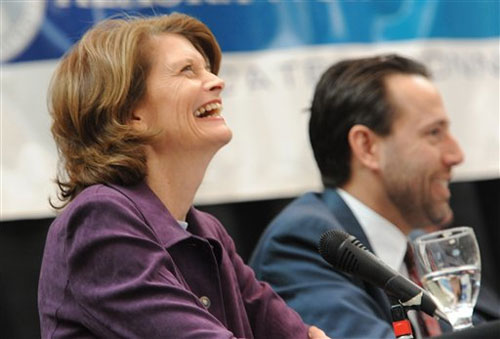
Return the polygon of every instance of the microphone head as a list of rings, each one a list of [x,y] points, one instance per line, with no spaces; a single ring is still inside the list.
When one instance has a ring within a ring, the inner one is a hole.
[[[318,250],[322,257],[331,265],[335,268],[346,272],[350,274],[353,268],[353,260],[356,261],[355,257],[351,256],[348,252],[346,256],[339,255],[339,249],[345,241],[349,239],[350,236],[351,235],[341,230],[337,230],[333,229],[322,234],[320,239],[319,246]],[[346,268],[345,258],[349,263]]]
[[[337,261],[336,255],[336,251],[340,246],[349,236],[349,234],[343,231],[339,230],[334,230],[332,229],[322,234],[319,243],[318,250],[322,257],[329,263],[335,266]]]
[[[353,251],[359,249],[369,252],[367,248],[358,240],[353,236],[345,232],[346,231],[332,229],[322,234],[319,244],[318,249],[319,252],[324,259],[336,269],[352,274],[357,272],[359,265],[357,255]]]

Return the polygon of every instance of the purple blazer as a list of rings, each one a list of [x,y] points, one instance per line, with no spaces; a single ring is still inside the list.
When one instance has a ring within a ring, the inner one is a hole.
[[[307,327],[298,315],[275,294],[268,285],[257,280],[253,272],[236,253],[233,242],[221,224],[213,216],[191,208],[187,216],[188,230],[182,229],[166,208],[144,182],[132,187],[94,185],[81,192],[54,221],[47,236],[40,276],[38,301],[42,338],[204,338],[307,338]]]

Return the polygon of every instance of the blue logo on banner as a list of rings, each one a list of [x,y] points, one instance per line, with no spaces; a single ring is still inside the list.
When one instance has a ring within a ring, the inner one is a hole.
[[[371,43],[402,40],[444,38],[473,39],[499,37],[500,10],[498,1],[465,1],[407,0],[352,2],[319,0],[303,1],[252,0],[52,0],[29,2],[2,2],[2,62],[16,62],[58,58],[93,24],[105,18],[122,13],[142,15],[149,15],[170,13],[174,11],[188,14],[200,19],[212,29],[224,51],[248,51],[310,45],[344,43]]]

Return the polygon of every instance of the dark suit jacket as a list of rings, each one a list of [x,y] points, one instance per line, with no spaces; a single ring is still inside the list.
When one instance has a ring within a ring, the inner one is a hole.
[[[326,231],[332,229],[341,229],[355,236],[371,250],[371,246],[361,227],[348,207],[335,191],[327,189],[324,193],[319,194],[309,193],[295,200],[277,216],[263,234],[249,263],[254,269],[258,278],[267,281],[303,318],[305,322],[319,327],[333,338],[394,338],[389,300],[382,290],[353,277],[334,271],[323,259],[318,252],[317,248],[320,237]]]
[[[318,253],[317,247],[321,234],[331,229],[340,229],[352,234],[371,250],[371,245],[354,215],[336,191],[327,189],[322,193],[308,193],[295,200],[274,219],[263,234],[250,260],[250,264],[254,269],[258,278],[269,282],[274,289],[302,316],[305,322],[318,326],[332,337],[343,338],[394,338],[389,300],[382,290],[360,280],[333,270]],[[500,314],[500,303],[497,296],[498,292],[482,287],[473,318],[475,324],[498,319]],[[441,321],[442,330],[450,330],[450,326]]]

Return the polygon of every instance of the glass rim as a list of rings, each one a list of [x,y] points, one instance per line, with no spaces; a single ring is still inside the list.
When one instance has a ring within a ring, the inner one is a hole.
[[[472,227],[468,226],[456,226],[458,227],[449,228],[433,232],[419,236],[414,241],[415,244],[419,243],[428,242],[434,242],[441,241],[444,239],[448,239],[455,238],[465,233],[471,233],[475,236],[474,232]],[[451,233],[447,237],[443,237],[443,234]]]

